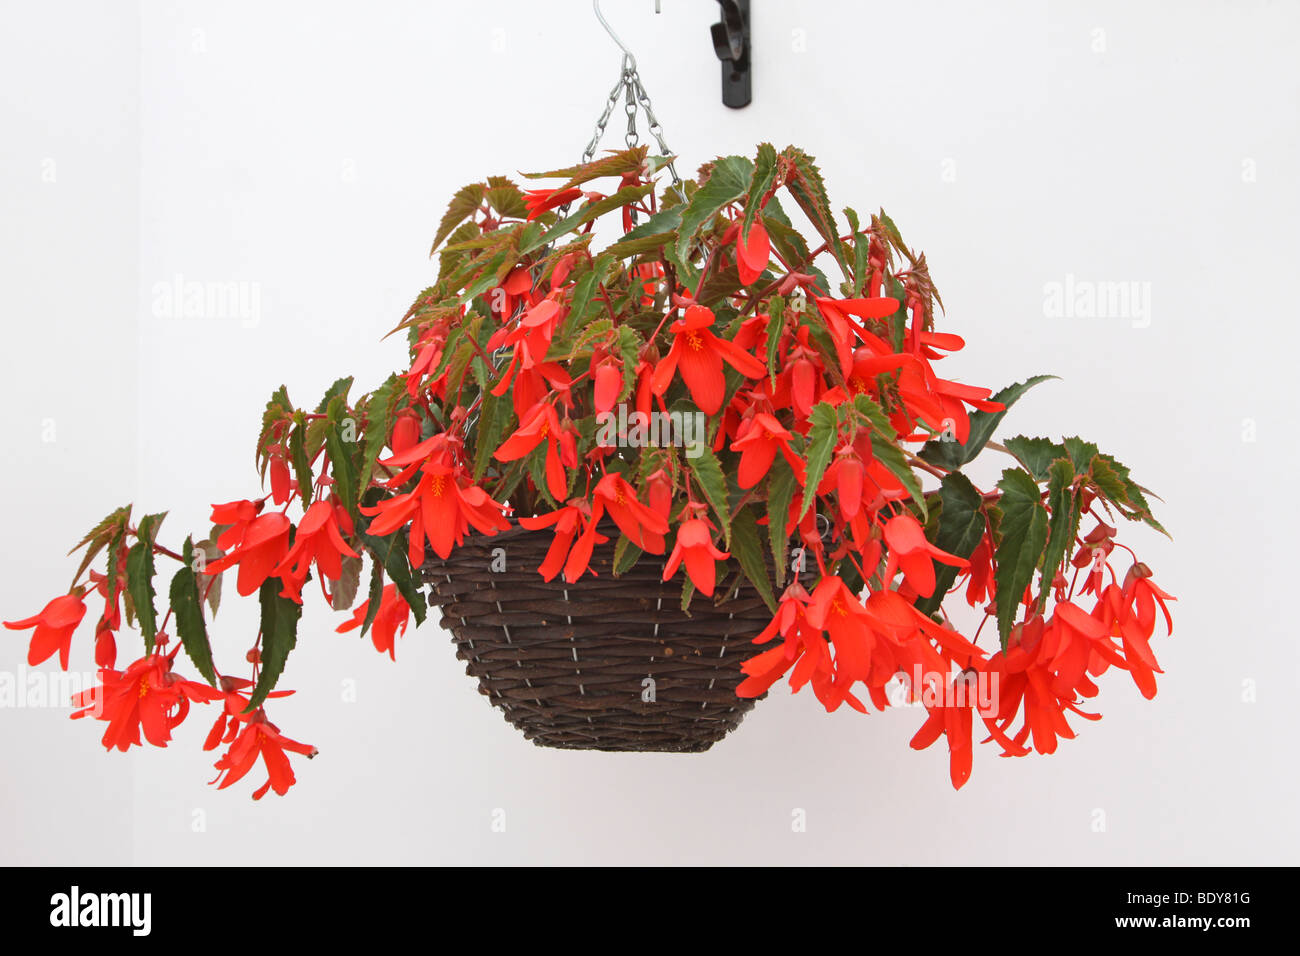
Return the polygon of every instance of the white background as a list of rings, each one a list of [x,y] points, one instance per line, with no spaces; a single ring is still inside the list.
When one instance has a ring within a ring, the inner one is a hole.
[[[725,110],[707,30],[717,6],[704,0],[607,0],[607,15],[629,42],[683,173],[716,155],[793,142],[819,158],[835,207],[885,208],[928,258],[948,309],[943,327],[966,335],[970,347],[944,367],[950,377],[996,387],[1041,371],[1057,373],[1009,415],[1002,434],[1082,434],[1113,453],[1165,499],[1159,513],[1176,542],[1138,526],[1122,530],[1177,601],[1176,635],[1154,645],[1166,672],[1155,701],[1145,702],[1123,675],[1107,674],[1098,705],[1106,716],[1051,756],[1002,761],[985,745],[964,791],[949,789],[944,748],[909,751],[919,711],[831,715],[780,685],[736,733],[705,756],[549,752],[529,745],[481,698],[435,622],[401,640],[396,664],[334,628],[340,617],[310,605],[283,684],[304,690],[274,710],[284,732],[321,748],[287,798],[248,799],[262,771],[227,792],[208,788],[214,756],[200,751],[212,709],[196,709],[169,749],[105,754],[96,727],[47,706],[0,709],[0,862],[9,863],[1234,863],[1300,863],[1295,732],[1297,645],[1293,615],[1296,248],[1300,6],[1294,3],[754,3],[754,105]],[[62,553],[99,517],[127,500],[143,511],[169,510],[163,541],[206,528],[207,504],[258,493],[251,451],[262,404],[277,384],[311,405],[339,373],[373,384],[404,360],[401,341],[378,342],[434,273],[426,250],[450,194],[467,181],[574,162],[618,70],[618,53],[583,2],[313,2],[4,3],[0,38],[0,284],[5,461],[0,477],[6,547],[0,551],[0,617],[24,618],[66,587],[74,566]],[[1151,318],[1049,318],[1043,290],[1066,279],[1150,283]],[[261,297],[257,322],[155,314],[155,284],[185,281],[251,283]],[[228,600],[214,624],[218,661],[235,661],[256,634],[252,601]],[[27,633],[0,632],[0,670],[23,676]],[[92,609],[74,650],[74,669],[89,670]],[[806,811],[807,832],[791,832],[794,810]],[[619,110],[604,145],[621,145]]]

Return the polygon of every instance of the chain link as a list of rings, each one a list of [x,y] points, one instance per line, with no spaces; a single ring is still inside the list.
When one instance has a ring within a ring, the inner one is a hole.
[[[656,141],[662,156],[669,157],[672,153],[664,138],[662,127],[655,114],[649,97],[637,70],[635,59],[625,53],[620,68],[619,79],[609,93],[603,110],[595,126],[593,134],[582,155],[583,165],[592,162],[615,106],[622,94],[627,121],[625,142],[628,149],[634,148],[640,143],[636,122],[638,109],[644,111],[649,132]],[[675,162],[670,159],[667,164],[674,190],[680,200],[684,202],[686,197],[681,180],[675,168]],[[560,220],[567,216],[571,204],[567,203],[557,209]],[[637,216],[633,210],[633,222]]]

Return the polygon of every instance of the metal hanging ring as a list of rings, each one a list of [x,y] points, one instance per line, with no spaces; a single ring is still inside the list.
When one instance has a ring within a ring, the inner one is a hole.
[[[636,71],[636,63],[634,55],[618,36],[603,15],[600,6],[599,0],[593,0],[593,8],[597,19],[609,35],[624,53],[624,72]]]

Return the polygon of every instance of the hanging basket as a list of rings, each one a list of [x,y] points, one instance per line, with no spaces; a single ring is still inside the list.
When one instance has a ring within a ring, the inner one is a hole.
[[[756,701],[737,697],[734,690],[744,677],[739,665],[757,650],[751,640],[771,621],[771,613],[746,580],[720,604],[696,594],[688,614],[681,610],[681,579],[662,582],[663,558],[647,555],[617,579],[612,574],[616,528],[609,543],[596,546],[590,565],[600,576],[585,575],[577,584],[542,580],[537,570],[551,544],[552,533],[515,528],[490,538],[474,534],[446,560],[435,558],[423,565],[422,576],[432,587],[429,604],[442,607],[442,621],[481,691],[529,741],[544,747],[610,751],[704,752],[738,725]],[[732,561],[719,567],[719,590],[738,568]]]

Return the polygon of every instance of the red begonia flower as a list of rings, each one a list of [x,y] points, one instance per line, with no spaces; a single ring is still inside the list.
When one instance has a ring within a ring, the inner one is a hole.
[[[683,317],[671,325],[669,330],[675,337],[668,354],[655,368],[652,388],[654,393],[662,396],[667,390],[675,372],[679,369],[695,404],[706,414],[712,415],[721,408],[726,390],[722,366],[724,361],[748,378],[759,378],[767,372],[762,362],[730,341],[717,336],[709,330],[716,320],[713,311],[701,305],[692,305],[687,308]]]
[[[23,620],[3,622],[5,627],[12,630],[34,628],[28,652],[28,665],[37,666],[58,652],[62,669],[67,670],[70,652],[71,637],[84,616],[86,608],[79,592],[75,592],[57,597],[48,602],[41,612]]]

